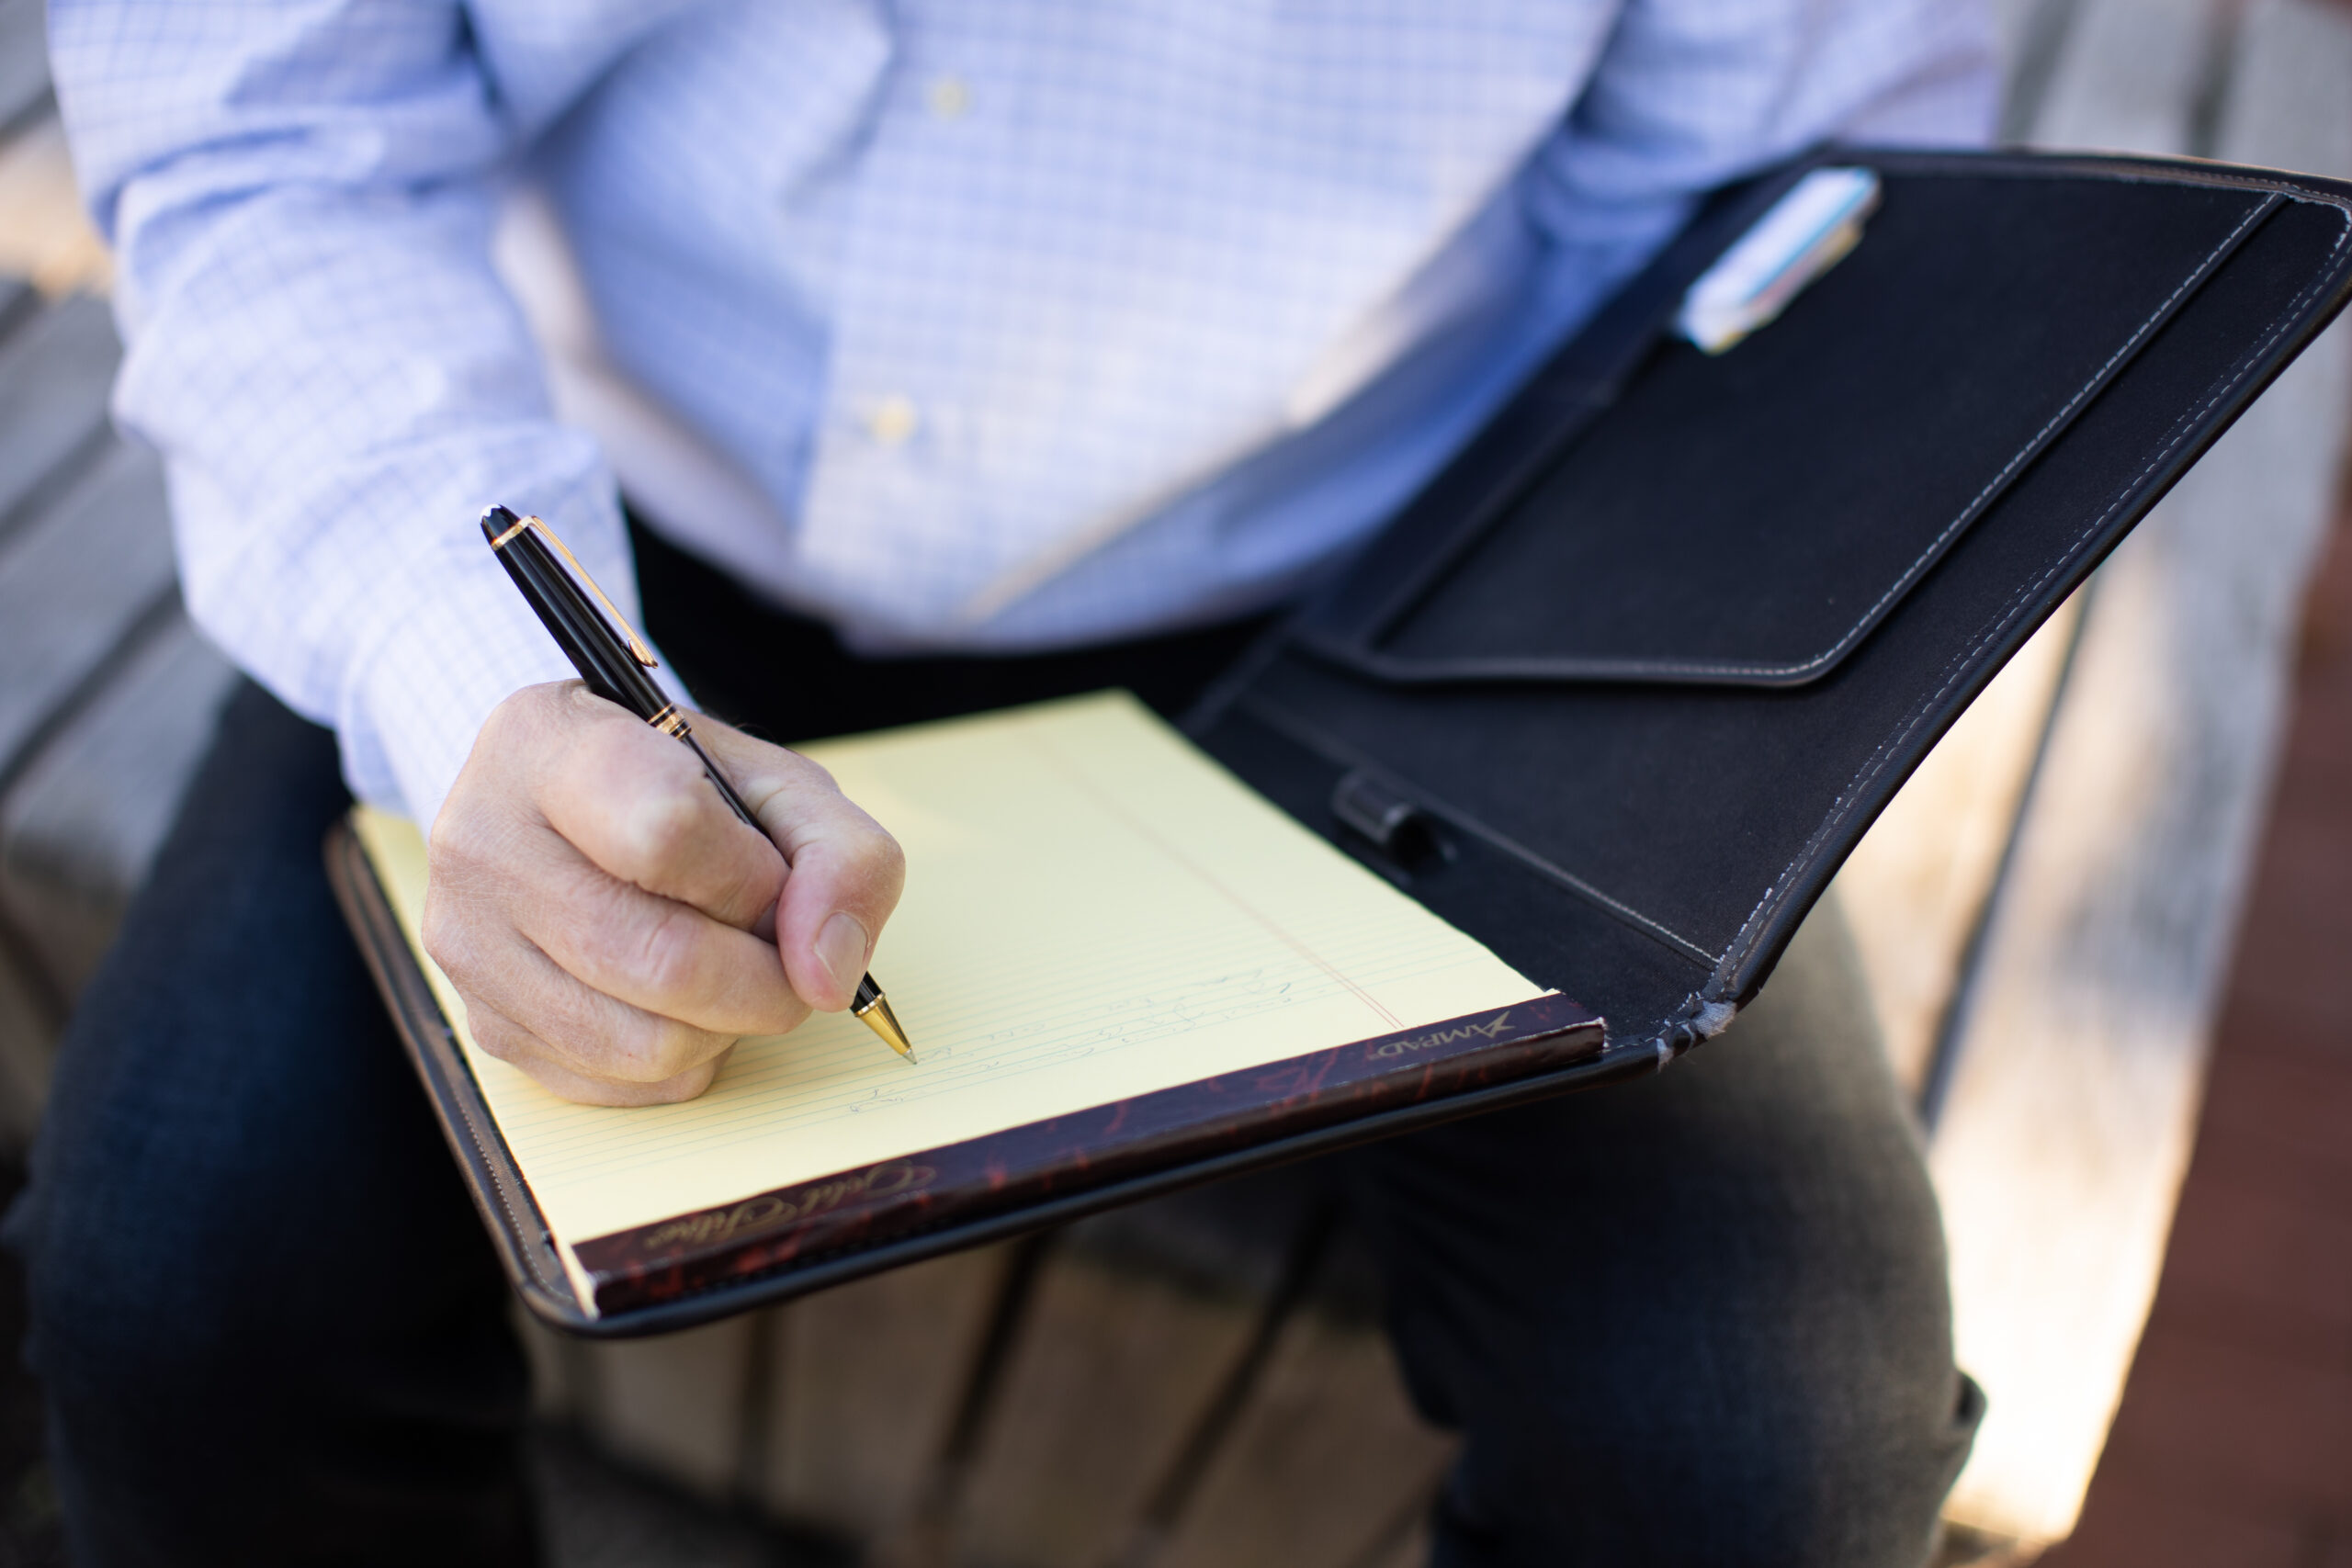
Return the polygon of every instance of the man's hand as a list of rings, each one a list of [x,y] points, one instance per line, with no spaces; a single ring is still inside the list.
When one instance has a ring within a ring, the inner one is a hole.
[[[523,689],[493,710],[432,828],[423,942],[462,996],[474,1041],[568,1099],[617,1106],[685,1100],[706,1089],[738,1036],[789,1031],[813,1009],[836,1011],[848,1006],[904,883],[899,846],[809,761],[698,716],[694,732],[762,823],[766,837],[740,822],[707,780],[690,750],[571,681]]]

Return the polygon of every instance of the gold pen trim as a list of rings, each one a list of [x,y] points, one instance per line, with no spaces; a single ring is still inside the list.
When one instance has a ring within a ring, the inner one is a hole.
[[[685,718],[674,704],[666,704],[646,721],[650,726],[674,738],[682,738],[690,733],[689,726]]]
[[[534,528],[560,553],[575,577],[588,588],[619,630],[632,657],[647,669],[659,668],[658,662],[648,646],[564,543],[536,513],[520,519],[492,540],[493,548],[502,548],[526,528]]]
[[[873,999],[862,1006],[854,1006],[852,1011],[900,1056],[910,1063],[915,1061],[913,1048],[885,997],[877,991]]]

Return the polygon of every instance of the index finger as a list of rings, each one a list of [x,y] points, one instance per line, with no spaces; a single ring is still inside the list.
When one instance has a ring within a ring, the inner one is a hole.
[[[872,958],[873,949],[904,887],[904,856],[896,840],[874,818],[847,798],[823,767],[791,751],[752,739],[714,721],[704,720],[695,730],[790,864],[778,911],[777,942],[788,978],[798,996],[821,1011],[848,1008]]]
[[[568,693],[557,743],[537,752],[530,784],[536,804],[556,831],[605,873],[659,897],[692,906],[725,924],[748,931],[775,907],[786,869],[775,842],[741,822],[707,778],[691,750],[581,687]]]

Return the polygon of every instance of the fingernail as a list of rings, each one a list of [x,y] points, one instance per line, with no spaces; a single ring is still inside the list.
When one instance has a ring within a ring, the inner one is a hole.
[[[834,914],[824,926],[815,944],[817,956],[835,983],[844,991],[854,991],[865,971],[870,940],[863,924],[846,912]]]

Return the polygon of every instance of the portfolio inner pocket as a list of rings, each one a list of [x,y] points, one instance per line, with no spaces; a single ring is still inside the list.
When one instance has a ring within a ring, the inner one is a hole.
[[[1389,680],[1617,680],[1779,685],[1805,683],[1832,669],[2097,394],[2265,216],[2275,197],[2256,189],[1991,174],[1964,178],[1892,175],[1860,246],[1762,332],[1716,358],[1679,341],[1661,340],[1610,412],[1510,496],[1496,498],[1379,623],[1361,626],[1334,650]]]

